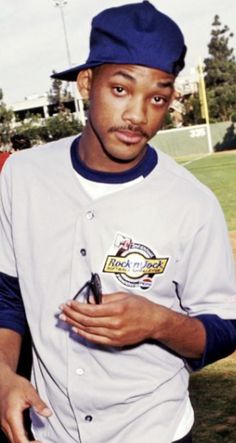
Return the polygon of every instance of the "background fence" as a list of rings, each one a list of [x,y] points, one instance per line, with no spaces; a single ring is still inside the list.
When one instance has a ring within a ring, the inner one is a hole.
[[[210,152],[207,131],[207,124],[199,125],[161,131],[151,140],[151,145],[158,148],[172,156],[176,157],[199,154],[204,154]],[[224,122],[220,123],[211,124],[210,129],[212,144],[214,151],[221,151],[227,149],[236,149],[236,125],[231,122]]]

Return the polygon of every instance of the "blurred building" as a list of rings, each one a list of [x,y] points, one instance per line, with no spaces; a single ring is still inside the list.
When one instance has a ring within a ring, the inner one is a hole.
[[[58,104],[52,103],[49,99],[47,94],[39,96],[28,96],[25,100],[14,103],[11,105],[11,109],[13,110],[16,121],[22,121],[29,116],[37,115],[43,118],[47,118],[53,115],[58,113]],[[74,99],[70,98],[72,99],[62,103],[64,107],[72,112],[75,112],[75,108]]]

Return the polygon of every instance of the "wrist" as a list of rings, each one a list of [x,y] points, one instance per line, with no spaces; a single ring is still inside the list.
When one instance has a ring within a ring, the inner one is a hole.
[[[173,311],[171,311],[167,308],[161,305],[155,304],[154,305],[152,313],[152,325],[151,338],[160,342],[165,339],[170,327],[170,315],[171,317]]]

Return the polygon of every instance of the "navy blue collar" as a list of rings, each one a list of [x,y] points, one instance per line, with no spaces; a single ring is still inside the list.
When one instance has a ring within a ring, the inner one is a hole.
[[[82,162],[78,154],[77,145],[78,147],[79,139],[81,137],[77,137],[73,142],[71,146],[71,158],[73,167],[76,171],[79,174],[88,180],[103,183],[109,183],[113,184],[124,183],[131,181],[141,176],[145,177],[154,169],[158,162],[157,152],[152,148],[148,145],[146,152],[142,160],[134,167],[126,171],[118,173],[97,171],[89,168]]]

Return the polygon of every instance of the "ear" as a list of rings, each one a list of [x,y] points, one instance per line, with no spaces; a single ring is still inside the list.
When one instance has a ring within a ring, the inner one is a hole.
[[[77,86],[80,93],[83,99],[88,99],[90,94],[92,79],[92,70],[90,69],[85,69],[87,70],[83,70],[78,74],[77,79]]]

